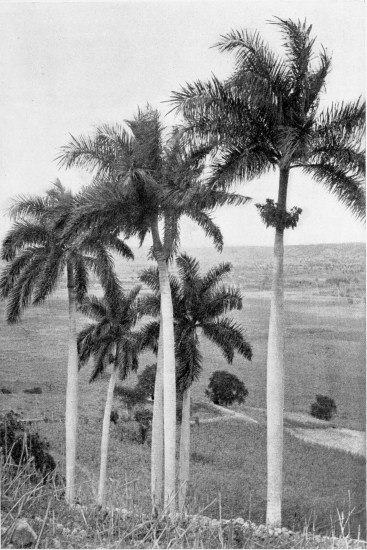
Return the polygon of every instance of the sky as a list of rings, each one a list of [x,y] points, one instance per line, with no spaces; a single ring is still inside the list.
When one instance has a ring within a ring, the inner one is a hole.
[[[326,107],[334,101],[353,100],[365,93],[365,6],[362,0],[293,0],[191,1],[50,2],[8,2],[0,1],[0,239],[10,226],[7,210],[14,196],[42,194],[57,177],[75,192],[90,181],[90,175],[80,170],[61,170],[54,160],[61,146],[69,141],[71,135],[90,134],[99,123],[123,122],[148,102],[159,109],[167,127],[175,123],[174,114],[167,114],[171,107],[167,102],[173,90],[196,79],[206,80],[213,73],[220,78],[228,77],[233,67],[233,57],[212,47],[222,35],[233,29],[257,29],[275,51],[281,51],[281,41],[277,27],[268,23],[275,16],[302,20],[307,18],[317,39],[317,49],[322,43],[332,55],[332,70],[328,77],[326,93],[322,96],[321,107]],[[365,241],[365,226],[321,186],[293,169],[290,180],[288,207],[297,206],[304,209],[297,229],[286,231],[285,244],[302,244]],[[277,173],[272,173],[258,180],[238,186],[236,190],[254,199],[248,206],[223,208],[214,213],[214,218],[221,228],[226,246],[257,245],[273,245],[273,231],[262,224],[254,204],[277,196]],[[182,222],[182,242],[187,246],[208,246],[212,245],[191,222]]]

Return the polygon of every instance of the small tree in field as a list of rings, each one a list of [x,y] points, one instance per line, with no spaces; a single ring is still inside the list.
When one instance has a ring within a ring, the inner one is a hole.
[[[330,397],[318,394],[316,397],[316,402],[311,403],[311,415],[319,419],[329,421],[336,412],[337,408],[334,399],[330,398]]]
[[[211,376],[209,383],[208,388],[205,392],[206,396],[215,404],[225,406],[232,405],[236,400],[239,404],[243,403],[248,394],[248,391],[242,381],[240,381],[238,377],[225,371],[215,371]]]

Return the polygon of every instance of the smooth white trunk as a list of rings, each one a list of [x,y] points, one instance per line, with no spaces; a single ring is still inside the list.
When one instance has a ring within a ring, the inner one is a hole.
[[[175,362],[174,339],[173,312],[171,293],[168,275],[168,266],[165,260],[158,262],[161,300],[161,314],[163,338],[163,404],[164,426],[164,505],[165,509],[170,515],[174,515],[176,510],[175,500],[176,486],[175,488],[176,468],[176,383]]]
[[[158,217],[151,224],[154,254],[158,266],[160,295],[161,329],[163,341],[163,405],[164,427],[164,506],[165,510],[171,517],[175,515],[176,511],[176,505],[175,501],[176,491],[175,485],[176,471],[176,384],[173,309],[171,292],[169,280],[168,264],[167,259],[168,254],[162,245],[159,233],[158,224]]]
[[[164,435],[163,412],[163,334],[162,329],[160,329],[158,349],[157,368],[154,393],[153,415],[152,426],[151,466],[151,487],[152,509],[153,515],[156,515],[162,506],[163,496],[163,469],[164,443],[163,439]]]
[[[283,422],[284,400],[284,290],[283,267],[284,247],[283,238],[285,230],[281,227],[276,227],[273,262],[273,273],[271,307],[269,326],[267,362],[267,503],[266,522],[268,526],[281,527],[282,480],[283,458]],[[285,210],[288,178],[289,170],[281,170],[278,206]]]
[[[180,513],[184,513],[186,499],[187,487],[189,480],[190,450],[190,412],[191,390],[191,386],[183,392],[182,415],[180,442],[179,469],[179,509]]]
[[[106,482],[107,468],[108,452],[109,440],[110,420],[113,403],[113,397],[118,373],[116,368],[114,367],[113,371],[110,377],[107,393],[103,422],[101,444],[101,456],[100,473],[98,491],[97,500],[97,504],[103,507],[105,504]]]
[[[65,497],[67,502],[72,506],[75,498],[75,476],[76,454],[77,431],[78,417],[78,356],[77,345],[76,322],[76,302],[73,273],[71,264],[67,264],[67,276],[68,296],[69,318],[68,351],[67,382],[66,395],[65,429],[66,437],[66,486]]]

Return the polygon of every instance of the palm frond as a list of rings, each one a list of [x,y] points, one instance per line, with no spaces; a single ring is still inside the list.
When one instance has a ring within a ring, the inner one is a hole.
[[[55,159],[60,167],[68,168],[77,167],[85,169],[92,172],[96,169],[98,174],[107,174],[111,172],[111,161],[115,161],[111,149],[106,144],[105,140],[99,140],[98,137],[83,136],[75,137],[71,135],[71,141],[66,145],[61,147],[60,153]]]
[[[175,332],[176,350],[176,387],[182,392],[192,385],[194,381],[198,380],[202,371],[202,355],[200,351],[198,337],[195,330],[181,330],[179,324]]]
[[[93,319],[99,323],[103,318],[107,316],[107,310],[105,300],[93,295],[85,297],[78,307],[82,314]]]
[[[24,250],[4,267],[1,273],[0,286],[0,297],[6,298],[16,282],[21,273],[34,258],[38,256],[45,257],[45,248],[41,247],[29,247]]]
[[[365,180],[346,171],[331,163],[326,163],[314,164],[310,163],[303,167],[304,172],[311,175],[316,181],[325,185],[329,191],[333,194],[354,213],[356,217],[364,220],[366,216],[366,201]]]
[[[12,260],[16,256],[17,251],[27,246],[33,246],[38,245],[42,246],[46,244],[49,238],[49,232],[45,226],[41,224],[37,224],[31,221],[21,219],[15,222],[5,237],[2,244],[2,259],[8,261]]]
[[[103,244],[113,251],[116,252],[125,258],[128,259],[134,260],[134,255],[130,247],[121,239],[115,235],[110,233],[106,238],[107,239],[103,238]]]
[[[224,276],[230,272],[232,268],[232,264],[228,262],[222,263],[209,269],[208,271],[202,278],[201,288],[202,292],[206,292],[217,285],[222,281]]]
[[[58,282],[66,263],[66,259],[59,248],[55,247],[49,250],[44,262],[42,270],[38,275],[34,290],[33,305],[37,305],[43,302],[54,290]]]
[[[36,196],[35,197],[24,195],[19,195],[14,198],[12,204],[9,209],[9,213],[10,217],[14,219],[26,217],[27,218],[31,217],[39,220],[47,211],[50,205],[50,202],[47,196],[46,197]]]
[[[210,293],[203,296],[202,307],[202,314],[203,318],[214,318],[234,309],[238,310],[242,309],[242,296],[240,290],[235,287],[230,287],[222,286],[218,288],[212,289]]]
[[[42,272],[45,261],[45,255],[37,255],[32,258],[22,270],[17,278],[15,283],[9,293],[6,310],[6,316],[7,322],[11,324],[18,322],[24,309],[30,304],[32,297],[32,293],[40,273]]]
[[[151,294],[144,295],[139,301],[139,315],[147,315],[155,317],[159,316],[160,310],[160,295]]]
[[[159,282],[159,275],[158,268],[154,267],[150,267],[145,269],[140,272],[139,277],[140,281],[141,281],[151,289],[155,294],[159,294],[160,289]]]
[[[192,220],[204,231],[205,235],[211,239],[216,249],[221,252],[223,248],[223,236],[219,227],[212,221],[211,216],[201,211],[192,209],[193,210],[185,212],[186,216]]]
[[[251,33],[245,30],[232,30],[229,34],[221,36],[221,40],[215,45],[221,52],[228,51],[230,52],[235,51],[236,61],[236,71],[233,79],[234,83],[241,83],[242,95],[245,91],[247,97],[251,97],[251,99],[264,107],[273,106],[273,109],[281,106],[283,98],[288,94],[290,87],[290,75],[289,70],[285,62],[271,51],[269,47],[261,38],[258,32]]]
[[[142,351],[150,349],[156,354],[158,353],[158,345],[160,325],[160,321],[152,321],[147,323],[141,328],[137,334],[137,342],[138,348]]]
[[[105,369],[106,363],[109,361],[111,342],[105,342],[100,344],[99,350],[94,356],[94,363],[92,372],[90,376],[90,383],[94,381],[100,376],[101,376]]]
[[[95,323],[90,323],[79,332],[77,338],[77,342],[79,361],[79,367],[81,367],[87,363],[91,357],[97,350],[95,344],[95,338],[94,340],[93,335],[95,328]]]
[[[205,322],[202,326],[203,333],[207,338],[220,347],[224,356],[229,363],[232,363],[234,356],[234,350],[250,361],[252,357],[252,349],[249,343],[246,341],[244,332],[241,326],[236,323],[233,319],[227,318],[217,319],[215,322]]]
[[[89,282],[89,277],[88,272],[85,261],[82,255],[78,254],[74,254],[71,259],[73,266],[74,280],[76,295],[76,299],[80,304],[87,293],[88,286]]]
[[[331,107],[321,112],[315,121],[315,132],[314,137],[315,141],[319,140],[325,144],[334,144],[341,140],[343,144],[347,144],[356,149],[360,149],[365,133],[366,121],[366,110],[365,103],[360,97],[357,101],[349,102],[333,103]]]
[[[313,53],[313,47],[315,42],[315,38],[310,38],[312,27],[310,24],[308,27],[305,20],[302,24],[301,21],[295,22],[290,19],[286,20],[276,17],[272,23],[279,26],[284,37],[284,41],[283,45],[287,54],[286,58],[293,76],[293,79],[296,84],[296,93],[300,92],[302,88],[302,83],[309,71]]]

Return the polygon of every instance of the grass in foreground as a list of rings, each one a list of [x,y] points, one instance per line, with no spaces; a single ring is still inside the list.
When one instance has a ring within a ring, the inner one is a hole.
[[[1,469],[2,505],[1,548],[12,548],[12,531],[18,518],[24,517],[37,535],[31,547],[36,548],[221,548],[366,548],[366,544],[360,540],[352,540],[345,531],[343,538],[327,537],[320,537],[311,528],[299,533],[275,536],[265,532],[260,532],[254,524],[242,525],[238,521],[224,523],[217,520],[213,521],[206,515],[207,509],[199,509],[200,516],[177,518],[174,522],[162,517],[153,519],[137,510],[133,514],[121,509],[117,510],[112,508],[103,511],[84,499],[81,491],[82,501],[72,509],[63,501],[63,488],[52,480],[44,484],[41,477],[37,477],[31,462],[17,468],[8,456]],[[221,511],[220,501],[216,500],[212,504],[217,506],[219,518]]]

